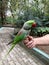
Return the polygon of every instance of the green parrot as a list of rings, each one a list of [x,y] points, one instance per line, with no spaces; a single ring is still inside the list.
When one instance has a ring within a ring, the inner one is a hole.
[[[11,44],[11,47],[8,52],[7,55],[10,53],[15,46],[16,44],[25,39],[26,36],[29,35],[30,31],[31,31],[31,27],[35,27],[36,26],[36,22],[34,20],[30,20],[26,22],[25,22],[23,26],[16,36],[14,38]]]

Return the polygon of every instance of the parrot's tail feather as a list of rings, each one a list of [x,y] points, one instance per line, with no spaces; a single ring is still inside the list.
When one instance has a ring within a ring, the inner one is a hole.
[[[10,34],[11,39],[14,39],[15,37],[15,35],[14,34]]]
[[[15,46],[17,44],[13,44],[6,55],[7,57],[8,55],[12,50]]]
[[[7,45],[11,44],[13,41],[14,40],[10,41]]]

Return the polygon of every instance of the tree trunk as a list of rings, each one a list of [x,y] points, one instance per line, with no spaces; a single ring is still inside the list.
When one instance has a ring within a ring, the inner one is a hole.
[[[1,0],[1,9],[0,13],[2,25],[3,25],[6,17],[5,14],[5,4],[4,6],[5,2],[4,4],[3,0]]]

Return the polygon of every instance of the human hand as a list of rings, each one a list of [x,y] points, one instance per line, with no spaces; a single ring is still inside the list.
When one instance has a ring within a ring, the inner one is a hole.
[[[31,36],[27,36],[25,40],[23,41],[25,45],[29,48],[31,48],[35,47],[36,44],[34,42],[34,38]]]

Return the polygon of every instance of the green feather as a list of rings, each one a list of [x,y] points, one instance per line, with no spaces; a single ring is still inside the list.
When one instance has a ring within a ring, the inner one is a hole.
[[[15,45],[21,41],[26,37],[26,33],[23,33],[20,35],[15,36],[14,40],[11,47],[8,52],[7,55],[10,53],[15,46]]]

